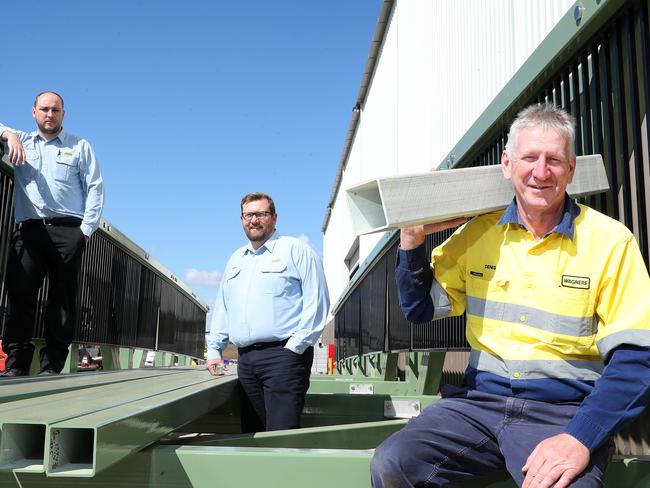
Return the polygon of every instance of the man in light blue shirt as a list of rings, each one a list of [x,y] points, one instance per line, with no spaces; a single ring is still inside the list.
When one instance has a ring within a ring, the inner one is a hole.
[[[9,161],[14,165],[14,212],[18,228],[12,237],[7,267],[6,282],[9,300],[9,314],[3,336],[3,348],[7,355],[5,376],[23,376],[29,373],[34,347],[30,341],[33,331],[38,291],[46,274],[49,279],[48,299],[45,314],[45,346],[40,353],[40,369],[42,374],[58,374],[64,366],[72,338],[77,312],[78,275],[86,240],[98,226],[103,206],[103,182],[93,149],[88,142],[63,130],[64,104],[62,97],[55,92],[47,91],[36,95],[32,112],[38,130],[27,133],[0,125],[0,137],[7,140]]]
[[[227,263],[213,312],[208,343],[208,360],[205,367],[214,375],[220,374],[223,368],[222,353],[230,340],[238,347],[239,357],[237,369],[240,387],[242,432],[251,432],[298,428],[313,361],[313,346],[322,332],[328,315],[329,299],[322,265],[315,253],[307,244],[296,238],[279,235],[275,228],[277,220],[274,203],[271,197],[262,193],[252,193],[243,197],[241,204],[241,218],[244,231],[251,243],[236,250]]]

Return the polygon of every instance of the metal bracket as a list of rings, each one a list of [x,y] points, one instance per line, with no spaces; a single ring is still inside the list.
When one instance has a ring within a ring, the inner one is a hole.
[[[421,410],[420,401],[416,400],[386,400],[384,403],[384,418],[411,418],[420,414]]]
[[[374,388],[372,384],[360,383],[353,383],[349,385],[349,394],[361,394],[372,395],[374,392]]]

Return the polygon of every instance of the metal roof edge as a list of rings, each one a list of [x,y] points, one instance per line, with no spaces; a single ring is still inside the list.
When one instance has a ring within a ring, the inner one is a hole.
[[[361,111],[366,99],[372,79],[374,75],[378,59],[379,52],[384,42],[390,17],[392,15],[396,0],[384,0],[378,19],[370,50],[357,96],[355,104],[352,110],[352,115],[336,174],[332,190],[321,229],[322,233],[326,232],[328,226],[332,208],[339,191],[343,173],[346,166],[350,151],[358,126]]]

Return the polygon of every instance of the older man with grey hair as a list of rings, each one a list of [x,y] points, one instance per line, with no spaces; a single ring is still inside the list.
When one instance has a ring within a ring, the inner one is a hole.
[[[547,103],[526,107],[512,124],[501,162],[504,177],[513,184],[515,196],[508,208],[473,218],[427,256],[424,247],[426,234],[457,225],[458,221],[402,229],[396,274],[401,308],[410,321],[417,324],[443,317],[466,314],[466,335],[471,349],[462,387],[443,387],[442,398],[377,447],[371,466],[373,487],[446,486],[505,468],[522,487],[603,487],[603,477],[612,452],[611,436],[645,409],[649,399],[650,371],[650,279],[634,236],[623,224],[569,198],[565,191],[575,172],[574,121],[565,111]]]

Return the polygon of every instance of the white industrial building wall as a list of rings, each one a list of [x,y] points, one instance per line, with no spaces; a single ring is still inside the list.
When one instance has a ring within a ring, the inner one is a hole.
[[[567,0],[396,0],[365,103],[361,107],[360,121],[349,154],[324,237],[324,265],[332,302],[336,303],[349,280],[345,259],[355,242],[345,197],[345,188],[374,177],[425,171],[438,165],[558,21],[574,4]],[[382,235],[374,234],[360,237],[358,241],[360,262],[371,252]]]

